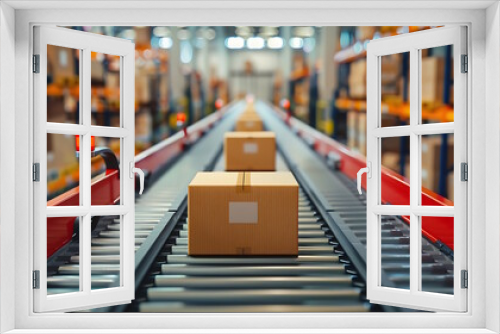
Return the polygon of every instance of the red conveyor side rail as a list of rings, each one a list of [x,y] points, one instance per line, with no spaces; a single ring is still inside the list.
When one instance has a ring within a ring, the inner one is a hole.
[[[217,123],[230,108],[232,104],[230,104],[208,116],[187,128],[188,137],[185,136],[185,132],[181,130],[170,137],[142,152],[135,157],[135,166],[152,174],[177,156],[182,153],[187,143],[191,144],[197,141],[200,137]],[[105,176],[91,183],[92,198],[91,205],[114,205],[120,196],[120,188],[119,175],[117,170],[107,170]],[[51,256],[59,249],[70,241],[72,237],[75,217],[53,217],[47,219],[47,257]],[[79,187],[75,187],[51,200],[46,204],[49,206],[79,206]]]
[[[353,152],[343,145],[299,120],[290,116],[280,108],[273,106],[273,109],[276,113],[287,125],[295,130],[298,135],[309,142],[313,143],[314,150],[319,154],[326,157],[331,151],[340,156],[340,171],[353,180],[357,179],[357,172],[362,168],[366,167],[366,158],[359,154]],[[381,182],[383,184],[381,197],[384,203],[390,203],[393,205],[408,205],[410,196],[410,186],[402,176],[382,166]],[[454,221],[453,217],[422,217],[422,234],[428,238],[433,243],[440,242],[445,244],[453,251]],[[453,206],[453,202],[427,189],[423,188],[422,193],[422,204],[428,206]],[[362,176],[362,186],[366,191],[366,175]],[[402,218],[409,224],[408,216]]]

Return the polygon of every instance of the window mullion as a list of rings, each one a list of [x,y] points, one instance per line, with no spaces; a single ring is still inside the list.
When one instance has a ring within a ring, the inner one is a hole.
[[[419,199],[420,157],[419,154],[419,137],[414,131],[415,127],[419,124],[420,108],[420,63],[419,50],[414,48],[410,52],[410,126],[412,130],[410,134],[410,207],[412,208],[419,204]],[[411,211],[410,220],[410,291],[415,294],[419,287],[421,268],[420,255],[421,251],[419,227],[419,218]]]
[[[83,278],[83,291],[89,293],[91,290],[91,217],[89,211],[83,217],[83,235],[81,248],[80,267],[80,271]],[[82,79],[82,93],[81,98],[82,104],[81,115],[82,125],[89,128],[91,124],[91,78],[90,74],[91,66],[91,53],[90,49],[86,48],[82,50],[83,56],[81,77]],[[83,206],[90,209],[91,203],[91,133],[89,132],[83,135],[80,162],[80,168],[82,171],[82,179],[80,188],[82,192],[82,198]]]

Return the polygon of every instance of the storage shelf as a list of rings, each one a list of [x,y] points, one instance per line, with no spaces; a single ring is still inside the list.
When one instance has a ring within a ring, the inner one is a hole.
[[[454,120],[454,111],[452,106],[446,105],[433,108],[422,108],[422,119],[426,121],[453,122]],[[410,113],[410,107],[408,103],[392,104],[382,102],[382,113],[390,114],[398,117],[404,120],[408,120]],[[335,105],[338,109],[345,110],[352,110],[360,112],[366,112],[366,100],[358,100],[342,98],[336,99]]]
[[[353,44],[335,53],[334,57],[334,61],[338,63],[347,63],[355,61],[366,57],[366,52],[365,43],[372,39],[367,39],[365,40],[360,40]],[[419,31],[426,30],[432,28],[429,26],[409,26],[409,33]],[[386,34],[380,35],[379,39],[380,38],[388,37],[398,35],[401,33],[388,33]]]

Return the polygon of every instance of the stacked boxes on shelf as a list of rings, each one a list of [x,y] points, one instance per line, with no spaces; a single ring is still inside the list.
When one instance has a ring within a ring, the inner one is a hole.
[[[443,92],[444,88],[444,59],[441,57],[424,57],[421,62],[422,70],[422,89],[421,93],[422,105],[429,108],[433,108],[442,105]]]
[[[349,91],[350,97],[357,99],[366,99],[366,72],[367,64],[366,59],[361,59],[352,63],[348,79]]]
[[[421,150],[422,152],[422,186],[435,192],[438,192],[440,177],[448,178],[452,173],[445,175],[440,175],[440,162],[441,148],[442,138],[438,134],[437,136],[427,136],[422,138]],[[453,168],[454,155],[453,151],[454,145],[453,138],[448,134],[447,149],[447,162],[446,171],[447,171]],[[448,181],[448,186],[451,184]]]

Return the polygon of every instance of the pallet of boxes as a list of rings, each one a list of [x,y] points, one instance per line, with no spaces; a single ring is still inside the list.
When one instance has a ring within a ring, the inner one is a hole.
[[[224,150],[226,166],[226,172],[199,172],[189,185],[188,194],[188,255],[194,256],[244,255],[249,256],[298,256],[298,185],[293,175],[289,172],[275,172],[276,148],[275,134],[271,132],[264,132],[262,121],[250,104],[237,122],[236,131],[225,133]],[[243,124],[251,120],[252,124]]]

